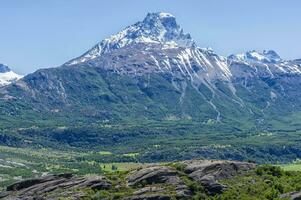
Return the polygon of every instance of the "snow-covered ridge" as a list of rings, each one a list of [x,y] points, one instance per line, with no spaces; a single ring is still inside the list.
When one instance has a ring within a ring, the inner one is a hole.
[[[253,51],[249,51],[245,53],[236,54],[234,55],[230,55],[228,58],[231,60],[244,62],[251,63],[257,62],[272,63],[277,63],[282,61],[281,57],[274,51],[272,50],[267,51],[265,50],[262,52],[258,52],[254,50]]]
[[[7,85],[18,80],[19,79],[23,77],[23,76],[17,74],[11,70],[8,66],[1,64],[0,65],[0,87],[3,86]]]
[[[254,51],[249,51],[245,53],[235,54],[237,55],[232,55],[228,57],[228,62],[231,69],[233,70],[233,66],[238,66],[243,65],[248,66],[255,70],[256,71],[256,75],[264,77],[274,77],[278,75],[289,74],[296,74],[300,75],[301,73],[301,66],[296,59],[295,61],[290,61],[282,59],[275,51],[272,50],[260,52]],[[234,74],[238,75],[237,70]],[[238,69],[241,71],[241,69],[237,68]]]
[[[66,63],[65,65],[72,65],[90,61],[98,63],[102,59],[107,62],[97,66],[105,65],[110,68],[114,68],[117,72],[128,73],[136,72],[147,73],[154,70],[152,68],[156,68],[161,72],[173,72],[175,66],[184,75],[192,80],[196,80],[205,79],[209,82],[218,79],[230,81],[231,77],[242,74],[242,66],[247,65],[251,70],[255,70],[257,76],[272,77],[278,74],[283,74],[287,73],[294,74],[301,74],[301,64],[294,61],[285,61],[273,50],[259,52],[254,50],[243,53],[232,55],[227,58],[217,55],[210,49],[202,49],[197,46],[189,34],[184,33],[183,29],[178,25],[174,16],[168,13],[159,12],[157,13],[149,13],[143,20],[125,28],[116,34],[108,38],[103,40],[81,56]],[[149,55],[153,64],[151,67],[146,64],[149,58],[144,55]],[[140,51],[132,56],[132,60],[125,59],[129,55],[131,55],[130,51],[135,52]],[[137,65],[131,65],[139,60],[141,61],[138,66],[145,66],[138,69]],[[121,55],[119,60],[118,56],[110,55],[117,51]],[[161,55],[155,56],[155,52],[160,52]],[[195,69],[203,69],[197,72]],[[114,63],[117,59],[119,64]],[[130,65],[133,69],[128,69]],[[144,60],[140,60],[143,56]],[[174,65],[169,65],[174,62]],[[113,59],[111,63],[110,59]]]
[[[67,65],[78,64],[98,57],[103,54],[126,46],[131,44],[144,43],[151,43],[162,44],[164,48],[187,47],[195,46],[195,43],[189,34],[185,34],[182,28],[178,25],[174,16],[168,13],[159,12],[157,13],[148,13],[144,20],[128,27],[124,29],[118,33],[102,41],[96,45],[90,50],[81,56],[68,62]]]

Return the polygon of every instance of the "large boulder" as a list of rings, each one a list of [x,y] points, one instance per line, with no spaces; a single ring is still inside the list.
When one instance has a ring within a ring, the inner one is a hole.
[[[167,183],[176,184],[180,181],[181,181],[178,176],[178,172],[175,170],[169,167],[163,166],[151,166],[146,168],[145,168],[135,171],[127,176],[127,182],[128,186],[135,186],[141,184],[146,184],[163,183]]]
[[[5,192],[0,193],[0,199],[11,200],[44,200],[70,199],[74,200],[87,198],[87,191],[92,190],[107,190],[105,198],[109,199],[114,198],[114,194],[123,191],[128,191],[125,195],[124,199],[129,200],[169,200],[171,199],[186,200],[192,199],[194,194],[204,193],[205,196],[218,194],[223,192],[227,187],[219,182],[220,180],[227,179],[247,172],[255,168],[255,164],[231,161],[192,160],[175,163],[171,163],[168,165],[154,165],[141,168],[129,172],[125,178],[122,176],[118,177],[118,181],[114,179],[114,188],[106,177],[94,175],[94,176],[77,177],[70,174],[49,175],[38,178],[30,179],[21,181],[8,186]],[[294,194],[288,194],[291,199],[298,200],[299,193]]]
[[[136,191],[134,196],[130,197],[134,199],[140,197],[140,199],[167,199],[166,195],[162,195],[167,191],[163,188],[159,187],[155,187],[154,185],[158,184],[162,184],[169,185],[173,187],[175,192],[175,196],[180,199],[185,199],[190,198],[192,194],[188,187],[186,186],[184,182],[180,177],[178,171],[170,167],[166,166],[161,166],[152,166],[135,171],[129,174],[126,179],[128,186],[137,187],[143,187]],[[157,195],[155,198],[152,194],[155,192]],[[159,193],[163,194],[158,196]],[[152,186],[147,186],[151,184]]]
[[[29,200],[56,199],[68,197],[68,199],[81,199],[85,197],[85,193],[81,191],[84,189],[89,189],[106,190],[111,188],[111,184],[106,178],[102,176],[84,177],[75,177],[71,174],[61,174],[57,175],[49,175],[42,177],[34,179],[30,179],[21,181],[8,186],[6,192],[1,193],[0,197],[9,199],[10,200]]]
[[[251,170],[255,168],[256,165],[252,163],[240,162],[232,161],[210,160],[193,160],[191,161],[185,161],[181,163],[185,165],[184,171],[189,177],[195,181],[200,182],[205,188],[209,194],[215,194],[222,193],[227,187],[217,182],[223,179],[231,178],[237,175],[242,174]]]
[[[8,186],[7,189],[7,191],[19,191],[23,189],[28,188],[35,185],[41,184],[47,182],[55,181],[56,180],[67,179],[72,178],[72,174],[60,174],[56,175],[49,175],[39,178],[33,179],[29,179],[20,181]]]

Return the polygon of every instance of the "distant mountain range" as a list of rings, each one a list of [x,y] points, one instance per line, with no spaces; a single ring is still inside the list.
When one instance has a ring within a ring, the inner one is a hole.
[[[244,125],[250,128],[263,126],[267,127],[271,126],[270,121],[282,117],[289,117],[301,111],[301,60],[284,60],[273,50],[259,52],[253,51],[225,57],[216,54],[213,50],[205,48],[199,48],[190,35],[184,32],[172,14],[159,12],[161,13],[149,13],[144,20],[127,27],[115,35],[103,40],[84,54],[56,68],[41,69],[20,79],[0,89],[0,104],[2,120],[7,122],[26,121],[41,123],[41,115],[44,121],[50,119],[61,123],[72,124],[79,122],[118,121],[137,121],[141,120],[170,121],[181,121],[186,120],[207,123],[230,123],[236,126]],[[17,74],[13,80],[18,79]],[[1,82],[5,84],[12,81]]]
[[[11,70],[8,66],[1,64],[0,65],[0,87],[6,85],[7,85],[16,81],[21,78],[22,78],[22,76],[17,74]]]

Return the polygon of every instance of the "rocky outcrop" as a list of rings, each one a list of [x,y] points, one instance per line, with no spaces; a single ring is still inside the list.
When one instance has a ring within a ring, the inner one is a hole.
[[[301,191],[296,191],[298,192],[292,192],[281,195],[280,198],[294,200],[301,200]]]
[[[176,197],[184,199],[189,197],[193,194],[191,192],[179,175],[180,175],[178,171],[170,167],[164,166],[151,166],[146,168],[134,171],[126,177],[128,187],[129,186],[139,187],[147,186],[134,192],[135,195],[128,199],[163,199],[167,199],[166,195],[167,191],[166,189],[159,187],[148,187],[147,185],[162,184],[166,184],[172,186]],[[156,198],[152,194],[153,193],[156,193]],[[158,196],[160,192],[162,195]],[[147,193],[151,193],[150,195]]]
[[[139,196],[143,199],[148,199],[144,196],[148,193],[163,193],[167,191],[159,187],[154,188],[147,186],[149,185],[160,184],[164,183],[173,186],[177,198],[188,198],[192,196],[193,192],[185,183],[180,176],[187,176],[193,181],[195,181],[204,187],[207,193],[211,195],[222,193],[228,187],[224,185],[219,183],[218,181],[224,179],[231,178],[237,175],[242,174],[255,168],[255,164],[242,162],[228,161],[195,160],[191,161],[184,161],[177,164],[185,166],[183,172],[174,169],[170,167],[164,166],[153,166],[142,169],[135,171],[128,175],[127,180],[128,186],[144,187],[136,192],[136,194],[132,199],[138,198]]]
[[[255,168],[256,165],[252,163],[241,162],[229,161],[220,161],[200,160],[195,160],[191,161],[185,161],[182,163],[186,166],[183,171],[192,179],[196,181],[201,183],[205,188],[209,194],[216,194],[222,192],[228,187],[217,182],[220,180],[230,178],[239,174],[242,174]]]
[[[152,166],[139,170],[135,171],[128,176],[127,177],[127,184],[130,186],[134,186],[140,184],[147,184],[162,183],[166,183],[177,184],[181,181],[178,176],[178,172],[175,170],[169,167],[163,166]]]
[[[81,190],[86,188],[95,189],[99,189],[106,190],[111,188],[111,184],[105,177],[101,176],[81,177],[82,178],[75,177],[71,174],[60,174],[58,175],[48,175],[40,178],[24,180],[8,186],[6,191],[0,195],[0,198],[5,198],[11,200],[33,200],[40,199],[38,200],[49,199],[55,199],[67,197],[70,199],[80,199],[86,196]]]
[[[175,164],[161,165],[154,165],[134,170],[128,173],[126,177],[119,177],[114,179],[113,183],[103,176],[76,177],[71,174],[50,175],[39,178],[24,180],[8,186],[6,191],[0,194],[0,198],[11,200],[31,200],[56,199],[68,197],[68,199],[82,199],[86,197],[85,190],[90,189],[95,191],[104,190],[108,190],[108,193],[113,195],[115,192],[128,191],[122,198],[128,200],[159,200],[180,199],[178,200],[192,199],[196,192],[207,193],[204,195],[213,195],[221,193],[228,188],[224,185],[219,183],[219,180],[231,178],[237,175],[242,174],[254,169],[255,164],[241,162],[227,161],[194,160],[181,162]]]

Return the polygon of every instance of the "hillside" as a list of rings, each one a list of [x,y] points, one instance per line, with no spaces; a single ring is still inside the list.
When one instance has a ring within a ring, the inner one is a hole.
[[[259,162],[288,162],[297,158],[301,154],[299,139],[301,127],[300,121],[301,101],[300,83],[301,69],[299,60],[284,60],[273,50],[261,52],[251,51],[227,57],[220,56],[210,49],[198,47],[190,35],[184,32],[173,15],[166,13],[149,13],[144,20],[127,27],[118,33],[100,42],[82,55],[56,68],[41,69],[13,83],[0,88],[0,144],[15,147],[76,149],[80,151],[98,151],[102,149],[118,154],[137,153],[139,161],[169,161],[175,159],[188,159],[198,157],[243,160],[255,160]]]

